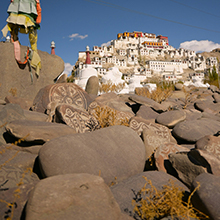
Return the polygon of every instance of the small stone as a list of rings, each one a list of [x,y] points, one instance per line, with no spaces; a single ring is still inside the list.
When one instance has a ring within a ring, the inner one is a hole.
[[[155,122],[155,120],[159,114],[150,107],[149,106],[141,105],[137,113],[136,114],[137,117],[140,117],[146,120],[150,120],[151,122]]]
[[[155,101],[149,98],[143,96],[139,96],[135,94],[130,94],[129,97],[130,100],[135,102],[141,104],[148,106],[152,108],[157,112],[160,113],[165,111],[168,109],[163,108],[165,107]]]
[[[178,91],[179,91],[183,89],[183,84],[181,83],[176,83],[175,86],[175,90]]]
[[[94,76],[92,76],[88,79],[85,90],[88,94],[98,95],[99,87],[99,81],[98,77]]]

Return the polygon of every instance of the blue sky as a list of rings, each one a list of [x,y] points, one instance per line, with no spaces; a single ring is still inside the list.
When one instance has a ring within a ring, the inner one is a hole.
[[[178,0],[108,0],[104,1],[100,0],[41,0],[42,14],[42,19],[41,28],[38,32],[39,37],[38,42],[38,49],[50,53],[50,45],[51,41],[55,41],[56,45],[56,55],[60,56],[64,61],[66,65],[66,70],[68,74],[78,58],[78,51],[84,51],[87,44],[91,49],[95,46],[100,46],[116,38],[118,33],[138,31],[163,35],[168,37],[170,45],[176,48],[182,47],[197,51],[209,51],[215,48],[220,48],[220,0],[186,0],[184,1]],[[1,0],[0,15],[0,28],[2,29],[6,24],[7,14],[7,10],[10,0]],[[22,45],[28,45],[28,36],[20,34],[20,41]],[[0,33],[0,38],[2,37],[2,33]]]

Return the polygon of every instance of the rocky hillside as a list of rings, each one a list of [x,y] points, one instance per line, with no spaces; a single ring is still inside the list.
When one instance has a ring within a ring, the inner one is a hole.
[[[210,52],[204,52],[200,54],[206,58],[211,57],[217,57],[217,58],[220,63],[220,48],[217,48],[215,49]]]
[[[177,84],[175,89],[167,99],[162,99],[159,103],[146,97],[135,94],[118,95],[114,93],[108,93],[97,96],[97,80],[89,80],[85,91],[73,83],[53,83],[42,87],[35,97],[30,111],[23,108],[25,99],[0,99],[0,213],[1,219],[54,220],[59,219],[96,220],[100,219],[107,220],[158,219],[210,219],[215,220],[220,218],[219,202],[220,198],[220,104],[220,92],[217,87],[203,88],[183,88],[181,84]],[[24,89],[26,93],[31,91]],[[188,206],[183,205],[184,201]]]

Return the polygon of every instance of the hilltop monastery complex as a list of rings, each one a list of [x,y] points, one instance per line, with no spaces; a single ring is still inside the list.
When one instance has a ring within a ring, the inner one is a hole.
[[[88,45],[85,51],[79,52],[78,57],[75,74],[76,77],[80,77],[82,72],[88,65],[97,70],[99,76],[102,77],[107,72],[109,67],[117,67],[123,74],[123,78],[128,81],[133,75],[138,76],[143,80],[150,78],[153,76],[158,76],[166,80],[172,81],[185,80],[195,76],[203,78],[208,68],[212,68],[212,66],[219,66],[216,57],[210,57],[206,59],[200,54],[197,54],[193,51],[182,49],[176,49],[169,44],[168,37],[161,35],[157,36],[153,34],[134,31],[133,33],[127,32],[117,34],[117,39],[111,41],[111,45],[100,47],[96,46],[90,51]]]

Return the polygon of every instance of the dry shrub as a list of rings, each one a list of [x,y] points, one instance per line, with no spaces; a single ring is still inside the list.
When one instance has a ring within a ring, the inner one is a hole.
[[[183,109],[186,109],[189,104],[193,101],[195,101],[195,99],[192,95],[193,89],[187,90],[184,86],[183,89],[182,89],[185,95],[185,97],[183,101],[184,101]]]
[[[109,79],[107,82],[108,83],[102,83],[99,88],[99,92],[102,93],[116,92],[117,93],[121,91],[125,86],[125,83],[121,83],[117,84],[112,83]]]
[[[164,88],[160,87],[157,86],[156,90],[154,90],[151,92],[149,92],[148,88],[142,87],[144,88],[135,88],[135,94],[142,96],[147,97],[154,100],[155,101],[159,103],[160,103],[165,100],[170,96],[171,96],[172,92],[173,92],[173,88],[171,87]]]
[[[99,121],[101,128],[103,128],[116,125],[120,125],[129,126],[129,119],[127,118],[122,118],[118,117],[117,111],[116,110],[111,108],[107,106],[102,107],[98,106],[94,109],[96,110],[92,113],[95,118]]]
[[[183,100],[183,107],[181,108],[186,109],[189,104],[190,106],[190,104],[195,102],[197,100],[201,98],[205,98],[205,94],[204,94],[200,92],[199,93],[199,89],[195,87],[189,88],[183,87],[182,91],[184,92],[185,96],[185,98]]]
[[[137,193],[138,197],[134,200],[132,202],[134,206],[134,212],[140,219],[144,220],[148,220],[159,219],[170,216],[172,219],[176,219],[176,217],[181,217],[181,219],[188,219],[192,218],[199,219],[205,219],[209,217],[194,208],[191,203],[191,197],[200,186],[199,182],[198,185],[188,198],[187,202],[183,202],[184,194],[184,189],[175,184],[173,180],[170,180],[168,185],[163,186],[162,190],[158,190],[155,186],[153,186],[152,182],[145,177],[143,177],[146,181],[145,186]],[[146,187],[150,184],[150,188]]]
[[[213,81],[209,80],[205,80],[204,83],[204,84],[208,83],[208,84],[216,86],[218,88],[220,88],[220,85],[219,80],[211,80]]]

